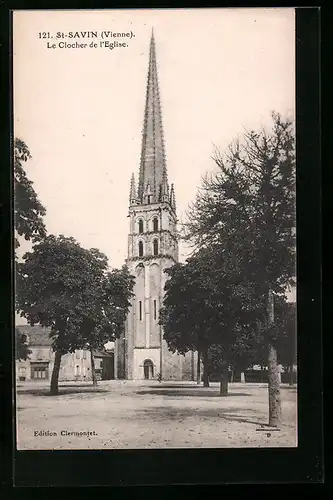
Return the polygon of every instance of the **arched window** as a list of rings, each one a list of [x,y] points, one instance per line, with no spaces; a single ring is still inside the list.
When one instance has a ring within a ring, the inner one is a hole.
[[[140,240],[138,246],[139,256],[142,257],[143,255],[143,242],[141,241]]]
[[[140,234],[143,233],[143,220],[141,219],[139,219],[138,226],[139,232]]]
[[[156,239],[154,239],[153,244],[153,255],[158,255],[158,240]]]
[[[153,231],[156,232],[158,231],[158,219],[156,216],[153,220]]]

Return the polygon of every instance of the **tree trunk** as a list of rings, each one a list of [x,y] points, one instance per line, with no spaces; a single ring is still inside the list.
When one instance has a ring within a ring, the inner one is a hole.
[[[261,383],[263,383],[263,376],[264,370],[263,369],[263,365],[261,365]]]
[[[208,351],[209,350],[205,349],[203,351],[203,386],[205,387],[209,387],[209,383],[208,366]]]
[[[91,363],[91,369],[93,385],[95,388],[98,384],[97,383],[97,379],[96,375],[94,359],[93,352],[92,348],[90,351]]]
[[[60,367],[61,362],[62,354],[58,351],[55,352],[55,357],[53,370],[51,379],[50,392],[53,396],[58,394],[58,386]]]
[[[289,366],[289,386],[292,386],[293,384],[293,366],[291,366],[293,365]]]
[[[228,364],[227,362],[223,362],[223,365],[221,370],[220,389],[220,395],[223,396],[227,396],[228,392]]]
[[[279,427],[281,423],[281,399],[279,377],[279,372],[277,360],[277,353],[276,348],[270,341],[268,344],[268,381],[269,403],[269,425],[273,427]],[[274,299],[272,291],[269,289],[267,311],[268,326],[271,326],[274,322]]]
[[[200,371],[201,359],[199,349],[197,352],[197,385],[200,385],[201,381],[200,378]]]

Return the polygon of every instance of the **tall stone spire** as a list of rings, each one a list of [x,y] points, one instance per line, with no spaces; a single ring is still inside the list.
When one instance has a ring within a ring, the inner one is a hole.
[[[160,202],[161,187],[166,178],[166,165],[163,135],[161,109],[159,91],[154,33],[152,32],[150,44],[150,49],[146,97],[142,143],[141,157],[138,188],[138,197],[140,202],[145,202],[145,192],[149,182],[152,197],[149,198],[151,202]]]

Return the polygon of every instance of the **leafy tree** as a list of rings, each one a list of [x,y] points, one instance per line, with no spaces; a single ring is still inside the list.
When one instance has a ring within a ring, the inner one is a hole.
[[[24,165],[31,157],[28,147],[22,140],[16,138],[14,141],[14,210],[15,228],[18,234],[26,239],[35,242],[39,241],[46,236],[46,228],[42,218],[47,212],[39,200],[37,195],[33,187],[33,182],[28,179]],[[15,248],[19,247],[19,243],[17,238],[15,238]]]
[[[278,331],[274,322],[274,297],[285,294],[287,287],[294,284],[295,268],[295,159],[293,122],[273,112],[272,117],[273,122],[271,131],[263,129],[258,133],[254,131],[246,132],[242,143],[235,141],[224,154],[216,151],[213,158],[217,167],[217,172],[204,178],[202,188],[188,213],[187,236],[198,248],[214,245],[222,250],[228,247],[232,248],[244,287],[244,302],[258,300],[255,310],[256,320],[261,323],[267,348],[268,357],[269,395],[269,423],[273,426],[279,426],[281,415],[281,404],[277,360],[277,337]]]
[[[292,385],[293,381],[293,367],[296,363],[296,303],[284,302],[278,312],[279,316],[279,325],[281,329],[278,339],[277,349],[278,351],[278,361],[283,365],[285,370],[289,373],[289,385]]]
[[[15,332],[15,358],[18,360],[27,360],[32,352],[29,348],[28,345],[27,337],[24,333],[23,335],[16,327]]]
[[[120,337],[124,334],[125,326],[125,322],[130,305],[130,299],[133,294],[134,278],[129,272],[128,267],[124,266],[120,269],[114,269],[106,274],[102,279],[99,288],[94,291],[93,298],[89,305],[89,310],[81,324],[80,328],[83,344],[90,349],[91,357],[93,385],[97,385],[97,380],[94,367],[93,349],[103,350],[106,343],[112,341]]]
[[[196,266],[193,259],[187,261],[186,265],[179,263],[165,271],[169,278],[166,283],[165,288],[165,294],[163,302],[163,306],[160,311],[160,316],[159,323],[163,326],[164,338],[167,342],[169,349],[173,352],[178,352],[183,355],[190,350],[197,350],[203,361],[204,369],[204,386],[209,386],[208,375],[208,340],[207,336],[209,328],[209,321],[204,313],[203,308],[207,294],[205,289],[202,288],[200,267]]]
[[[293,371],[293,366],[296,362],[296,304],[288,302],[284,296],[275,296],[275,317],[276,337],[277,359],[279,364],[283,365],[284,369],[290,374],[290,383],[292,383]],[[267,365],[267,344],[265,341],[265,332],[260,323],[259,324],[259,333],[255,339],[253,345],[252,360],[252,364],[257,364],[261,365],[262,369]]]
[[[233,373],[240,373],[245,372],[248,368],[254,364],[254,346],[258,344],[258,332],[255,325],[251,324],[244,324],[238,323],[237,328],[238,330],[235,342],[231,347],[229,351],[229,365]]]
[[[72,238],[61,236],[57,237],[50,235],[41,242],[34,245],[33,250],[24,255],[24,262],[18,264],[17,293],[17,308],[21,315],[25,317],[30,325],[39,324],[46,327],[51,327],[52,346],[55,353],[55,359],[51,382],[51,394],[57,394],[59,374],[62,355],[83,348],[89,339],[92,348],[98,344],[97,340],[97,331],[99,340],[119,335],[120,331],[116,329],[114,318],[119,316],[114,312],[112,305],[106,307],[107,297],[111,298],[112,286],[109,282],[107,268],[107,257],[96,249],[85,250]],[[91,333],[94,329],[96,333],[93,343]],[[99,319],[102,323],[97,327]],[[104,333],[100,333],[103,327]],[[107,313],[112,310],[112,314]]]
[[[219,344],[212,344],[209,348],[209,373],[220,373],[220,395],[227,395],[228,391],[229,363],[228,354],[229,354],[225,348],[225,345]]]
[[[257,333],[253,325],[244,325],[239,322],[242,314],[234,327],[229,338],[229,343],[225,343],[225,338],[221,335],[221,344],[214,344],[209,347],[209,362],[210,372],[215,374],[220,373],[220,394],[225,396],[228,392],[229,370],[231,373],[231,381],[233,381],[235,373],[240,373],[244,371],[253,364],[254,356],[253,346],[258,343]]]
[[[264,372],[267,366],[267,359],[268,355],[267,350],[266,333],[262,326],[261,320],[256,323],[257,333],[256,339],[252,346],[252,360],[251,365],[259,365],[261,369],[261,380],[263,383],[264,377]]]
[[[232,261],[232,255],[225,252],[222,260],[213,248],[202,250],[193,257],[187,260],[187,264],[178,264],[167,270],[169,278],[165,286],[165,295],[160,315],[160,322],[164,330],[164,338],[167,342],[170,350],[184,353],[190,350],[197,350],[202,356],[204,368],[204,386],[208,386],[208,372],[212,362],[221,374],[220,394],[227,394],[228,380],[228,367],[236,345],[240,346],[241,342],[245,339],[245,329],[239,329],[238,324],[241,319],[245,321],[248,313],[241,306],[242,289]]]

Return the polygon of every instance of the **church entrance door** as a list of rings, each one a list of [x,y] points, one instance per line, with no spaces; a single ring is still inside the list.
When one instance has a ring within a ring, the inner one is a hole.
[[[149,380],[147,379],[151,379],[154,377],[154,373],[153,364],[151,360],[145,360],[144,365],[144,379]]]

